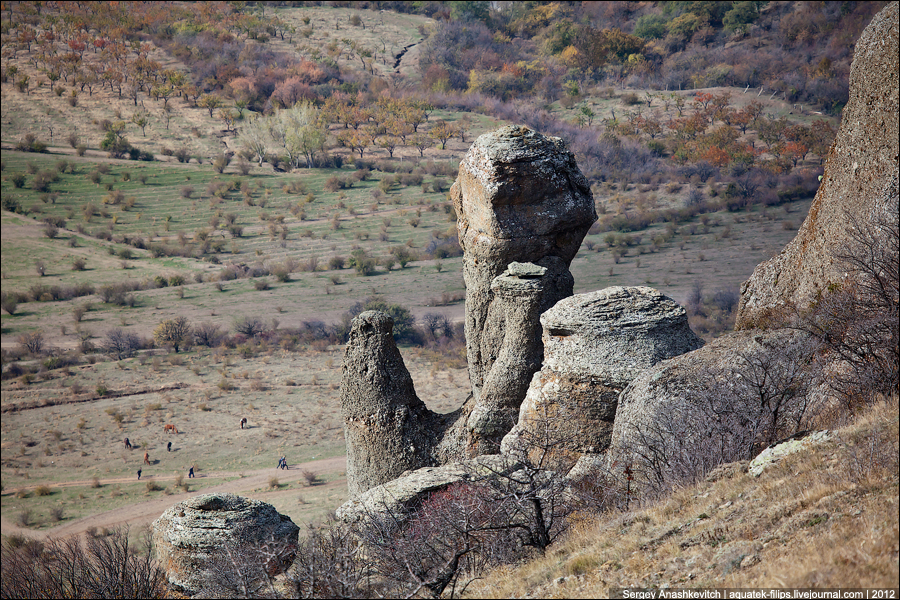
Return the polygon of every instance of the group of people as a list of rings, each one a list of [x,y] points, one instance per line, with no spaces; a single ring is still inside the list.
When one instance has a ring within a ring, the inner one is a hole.
[[[283,469],[288,469],[288,466],[286,462],[286,456],[281,456],[278,462],[278,467],[276,468]]]

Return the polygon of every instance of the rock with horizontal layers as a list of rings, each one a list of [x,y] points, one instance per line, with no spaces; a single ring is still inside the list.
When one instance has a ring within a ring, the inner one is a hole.
[[[637,375],[661,361],[700,348],[704,342],[689,328],[686,311],[672,299],[649,287],[616,287],[565,298],[541,315],[545,358],[541,370],[534,375],[519,413],[517,424],[503,440],[502,452],[508,454],[520,452],[550,454],[555,467],[566,472],[583,453],[599,453],[609,447],[619,394]]]
[[[870,219],[877,198],[890,193],[891,181],[900,168],[900,80],[898,36],[898,3],[890,3],[872,19],[856,44],[851,70],[849,100],[843,111],[840,129],[827,159],[823,178],[808,215],[797,235],[780,254],[758,265],[749,280],[742,285],[740,302],[736,319],[736,329],[759,327],[777,327],[786,323],[784,313],[805,308],[830,285],[843,283],[846,274],[836,257],[849,245],[848,229],[853,219]]]
[[[284,572],[293,562],[297,549],[299,529],[288,516],[280,514],[272,505],[232,494],[203,494],[177,504],[165,511],[152,525],[152,541],[156,558],[165,572],[170,585],[177,592],[191,596],[216,585],[211,579],[219,578],[226,547],[230,549],[238,556],[256,555],[259,549],[265,547],[271,550],[262,566],[269,576]]]

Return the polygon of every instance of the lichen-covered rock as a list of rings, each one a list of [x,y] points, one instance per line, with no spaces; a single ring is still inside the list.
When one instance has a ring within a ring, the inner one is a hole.
[[[411,376],[406,368],[392,335],[393,319],[381,311],[365,311],[353,320],[349,341],[345,351],[341,389],[341,406],[347,450],[347,477],[351,497],[393,479],[404,472],[433,464],[432,450],[436,440],[436,417],[416,395]]]
[[[829,441],[834,438],[834,434],[827,430],[823,430],[792,438],[773,446],[768,447],[750,462],[747,471],[751,476],[758,477],[769,467],[779,462],[785,457],[800,451]]]
[[[465,327],[470,378],[476,402],[481,394],[492,360],[484,355],[485,345],[481,338],[504,339],[504,324],[489,319],[490,306],[495,296],[491,288],[494,280],[514,261],[540,264],[541,259],[551,256],[559,257],[567,270],[589,228],[597,218],[588,182],[579,169],[573,156],[559,138],[546,137],[525,127],[508,126],[479,137],[461,161],[458,177],[450,192],[458,217],[459,241],[464,250],[464,277],[467,289]]]
[[[619,394],[638,374],[661,361],[700,348],[704,342],[689,328],[686,311],[672,299],[649,287],[617,287],[565,298],[541,315],[545,358],[541,370],[532,378],[515,426],[503,441],[502,452],[545,452],[552,447],[557,469],[568,470],[581,454],[601,452],[609,446]]]
[[[900,165],[900,80],[898,36],[898,3],[891,3],[874,17],[857,42],[851,70],[849,100],[843,112],[840,130],[826,162],[824,176],[808,215],[797,235],[780,254],[758,266],[749,280],[743,284],[736,322],[737,330],[760,326],[775,327],[782,325],[781,312],[792,307],[804,308],[832,283],[842,283],[845,273],[834,255],[848,244],[848,214],[866,220],[872,213],[876,199],[885,194]]]
[[[481,393],[473,397],[471,411],[467,416],[466,429],[470,438],[466,443],[469,455],[496,453],[502,438],[514,425],[531,376],[540,368],[544,353],[541,341],[540,315],[562,298],[572,294],[573,279],[565,263],[559,257],[549,256],[542,259],[539,264],[514,262],[500,275],[493,280],[491,286],[493,300],[489,306],[485,329],[481,341],[481,354],[485,371]]]
[[[211,573],[221,566],[225,547],[231,548],[241,555],[243,549],[254,551],[266,545],[273,550],[264,566],[268,575],[275,575],[284,571],[292,564],[297,550],[299,527],[288,517],[279,513],[272,505],[232,494],[204,494],[179,503],[165,511],[152,525],[152,540],[156,559],[164,570],[171,586],[179,592],[191,596],[209,586]]]

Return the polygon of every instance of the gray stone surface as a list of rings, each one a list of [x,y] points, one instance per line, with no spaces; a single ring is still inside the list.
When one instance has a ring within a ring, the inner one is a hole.
[[[785,457],[810,447],[834,440],[834,434],[827,430],[814,432],[804,436],[793,438],[773,446],[768,447],[750,462],[747,472],[754,477],[758,477],[769,467],[779,462]]]
[[[504,439],[501,451],[508,454],[518,452],[545,453],[551,448],[556,468],[567,471],[582,453],[598,453],[609,447],[619,394],[638,374],[661,361],[700,348],[704,342],[689,328],[686,311],[672,299],[649,287],[617,287],[565,298],[541,315],[545,356],[541,370],[532,378],[514,428]]]
[[[848,243],[846,214],[867,219],[878,197],[887,193],[900,165],[900,65],[898,42],[898,3],[891,3],[874,17],[857,42],[851,69],[849,101],[843,111],[840,129],[826,162],[824,176],[808,215],[797,235],[780,254],[757,266],[749,280],[743,284],[735,328],[776,327],[785,323],[783,313],[795,307],[804,308],[832,283],[841,283],[846,275],[833,255]]]
[[[567,269],[588,229],[597,218],[588,182],[579,169],[573,156],[559,138],[546,137],[523,126],[508,126],[479,137],[462,160],[458,177],[450,192],[458,217],[459,240],[464,250],[464,277],[467,289],[465,326],[470,377],[475,401],[480,397],[489,369],[490,358],[484,356],[483,335],[500,340],[503,336],[503,323],[489,320],[490,305],[495,297],[491,287],[495,278],[503,273],[511,262],[538,263],[547,256],[559,257]],[[572,293],[560,290],[560,298]]]
[[[169,583],[176,591],[191,596],[208,586],[209,571],[221,563],[224,547],[257,549],[267,544],[278,550],[265,567],[270,575],[281,573],[291,565],[296,554],[299,529],[290,518],[277,512],[272,505],[232,494],[204,494],[176,504],[164,512],[152,525],[152,540],[156,558],[166,573]]]
[[[347,475],[349,491],[352,496],[393,479],[409,469],[415,469],[433,464],[432,452],[435,441],[437,418],[416,395],[411,376],[406,368],[392,335],[393,319],[379,311],[365,311],[353,320],[349,341],[345,350],[341,388],[341,407],[347,450]]]
[[[457,483],[471,480],[475,477],[488,475],[491,471],[502,472],[509,467],[508,460],[497,455],[486,455],[467,461],[451,463],[435,467],[427,467],[408,472],[397,478],[369,490],[352,498],[336,510],[336,517],[348,523],[355,523],[364,519],[390,514],[401,518],[430,494]]]
[[[481,393],[473,396],[466,423],[468,456],[496,453],[503,436],[513,427],[532,375],[540,368],[544,353],[541,337],[540,315],[560,299],[571,294],[573,279],[565,263],[558,257],[550,256],[542,259],[538,265],[531,263],[517,263],[492,281],[491,290],[493,299],[489,307],[485,328],[481,341],[481,356],[485,369]]]
[[[730,333],[711,341],[702,348],[662,362],[642,372],[620,394],[610,447],[607,452],[607,463],[611,471],[620,472],[628,465],[632,465],[636,481],[643,485],[664,486],[709,471],[720,464],[746,459],[760,431],[753,428],[762,421],[763,409],[753,387],[755,380],[746,366],[748,358],[769,357],[768,376],[781,376],[795,365],[782,363],[811,352],[808,335],[795,330],[782,329],[769,331],[743,331]],[[813,403],[814,388],[797,387],[796,399],[807,398]],[[794,379],[797,386],[810,380]],[[783,409],[782,419],[792,414]]]

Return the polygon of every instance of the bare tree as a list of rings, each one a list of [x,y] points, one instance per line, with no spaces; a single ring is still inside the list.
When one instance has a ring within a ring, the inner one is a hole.
[[[848,369],[832,369],[831,387],[851,405],[872,402],[876,394],[898,394],[898,366],[900,362],[900,275],[900,235],[898,229],[897,197],[896,192],[871,221],[863,221],[851,212],[844,215],[848,223],[849,242],[832,255],[848,271],[848,277],[842,285],[831,288],[808,313],[800,316],[797,326],[818,338]]]
[[[222,334],[218,325],[204,322],[196,325],[193,330],[194,339],[197,344],[211,348],[217,346],[220,342],[222,338]]]
[[[37,330],[32,332],[22,334],[17,338],[20,344],[25,351],[32,355],[38,355],[42,353],[44,349],[45,342],[42,330]]]
[[[233,325],[235,332],[249,337],[253,337],[265,331],[265,325],[261,319],[254,317],[244,316],[235,319]]]
[[[112,356],[117,360],[121,360],[133,356],[141,346],[141,341],[138,335],[132,332],[127,332],[120,328],[115,328],[108,331],[102,346],[104,351]]]

